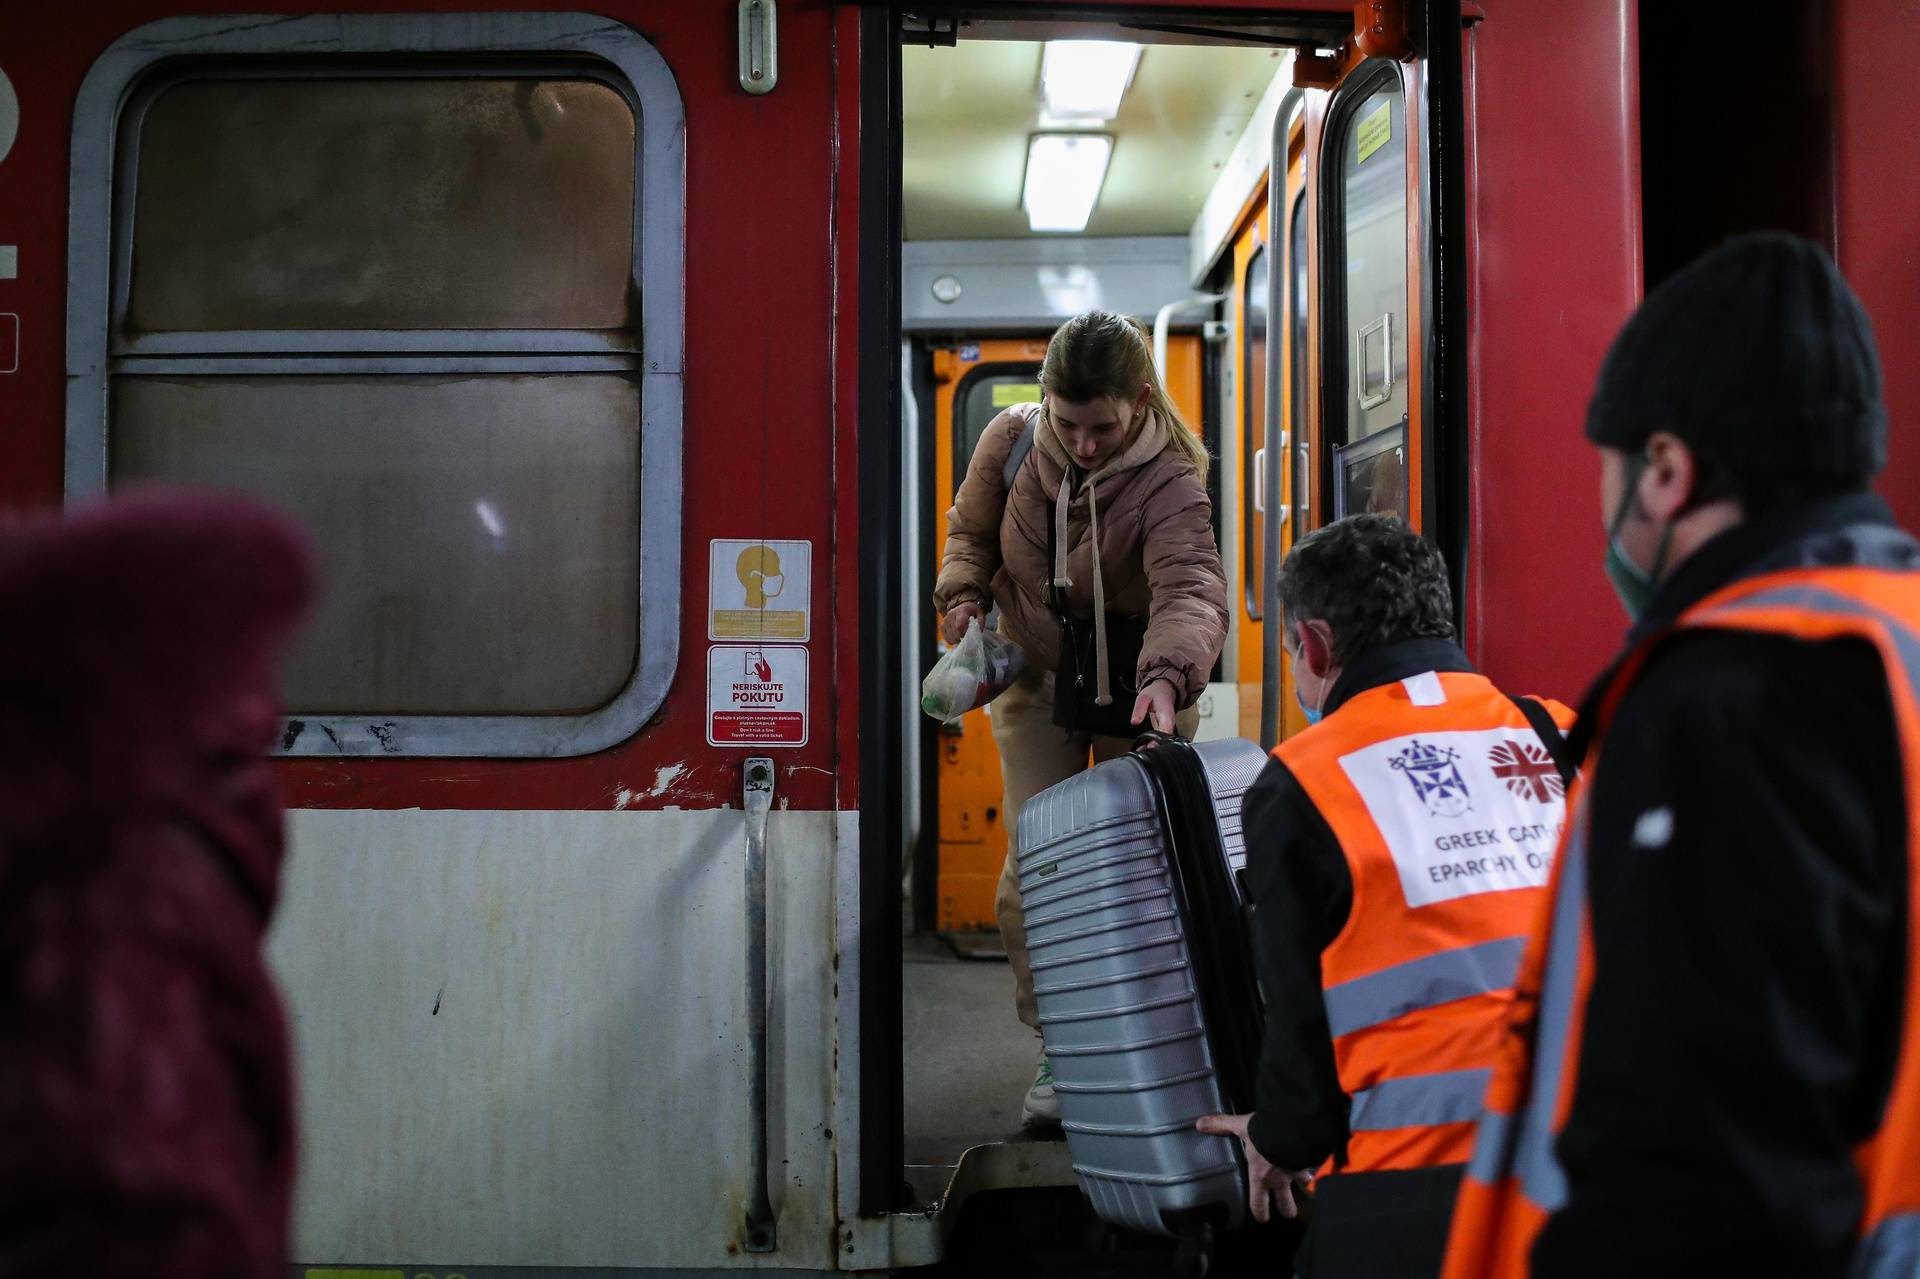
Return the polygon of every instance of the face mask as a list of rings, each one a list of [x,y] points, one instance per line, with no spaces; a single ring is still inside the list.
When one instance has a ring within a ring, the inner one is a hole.
[[[1307,706],[1296,682],[1295,694],[1297,703],[1309,726],[1319,723],[1325,715],[1322,708]],[[1299,653],[1286,647],[1283,641],[1282,650],[1289,662],[1297,666],[1301,659]],[[1326,689],[1323,684],[1322,697],[1323,703],[1326,693]]]
[[[1609,526],[1605,568],[1608,578],[1631,618],[1637,620],[1646,612],[1659,590],[1659,579],[1666,562],[1672,530],[1671,525],[1664,527],[1651,570],[1642,570],[1629,558],[1620,541],[1619,533],[1635,499],[1638,483],[1649,462],[1643,455],[1632,459],[1620,502]]]

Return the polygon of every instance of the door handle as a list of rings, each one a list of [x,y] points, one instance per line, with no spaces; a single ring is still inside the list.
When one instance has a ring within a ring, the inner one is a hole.
[[[750,1111],[750,1182],[745,1224],[746,1251],[757,1253],[773,1252],[776,1246],[776,1222],[770,1203],[767,1134],[768,1082],[767,902],[766,833],[774,788],[774,767],[770,757],[748,757],[743,766],[743,805],[746,817],[747,851],[746,863],[747,1001],[751,1064]]]
[[[778,79],[777,11],[774,0],[740,0],[738,7],[738,77],[741,88],[750,94],[763,95],[773,91]]]

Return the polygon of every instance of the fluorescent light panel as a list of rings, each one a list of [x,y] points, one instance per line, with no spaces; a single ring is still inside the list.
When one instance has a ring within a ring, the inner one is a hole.
[[[1031,136],[1022,198],[1033,232],[1078,232],[1084,230],[1100,194],[1113,149],[1113,139],[1105,134],[1077,133],[1044,133]]]
[[[1041,74],[1041,91],[1047,123],[1101,123],[1115,117],[1138,63],[1141,47],[1133,43],[1091,40],[1049,41],[1044,46]]]

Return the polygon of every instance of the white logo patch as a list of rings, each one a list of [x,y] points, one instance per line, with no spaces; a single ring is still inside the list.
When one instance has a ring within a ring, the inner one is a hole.
[[[1672,837],[1674,819],[1671,807],[1661,806],[1642,813],[1636,821],[1631,840],[1633,846],[1655,851],[1665,846]]]
[[[1558,773],[1529,728],[1502,729],[1422,733],[1392,739],[1342,757],[1340,765],[1366,805],[1395,862],[1407,904],[1414,907],[1486,892],[1544,886],[1566,815]]]

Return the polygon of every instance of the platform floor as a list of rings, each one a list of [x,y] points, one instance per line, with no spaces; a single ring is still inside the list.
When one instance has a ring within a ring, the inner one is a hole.
[[[921,936],[906,939],[903,988],[904,1058],[904,1148],[907,1180],[924,1204],[937,1201],[962,1151],[985,1142],[1028,1139],[1021,1127],[1020,1107],[1041,1058],[1040,1039],[1014,1016],[1011,973],[1004,959],[962,959],[940,938]],[[959,939],[963,948],[988,950],[987,939]]]
[[[934,1205],[944,1193],[961,1153],[987,1142],[1062,1140],[1057,1128],[1044,1133],[1026,1133],[1020,1126],[1020,1106],[1040,1058],[1040,1040],[1013,1015],[1011,975],[1004,959],[963,959],[941,938],[909,936],[903,940],[905,1177],[922,1205]],[[1077,1186],[978,1192],[959,1207],[943,1264],[910,1273],[920,1279],[1143,1279],[1176,1274],[1174,1240],[1100,1226]],[[1284,1279],[1300,1234],[1298,1223],[1279,1223],[1270,1229],[1240,1233],[1222,1241],[1211,1272],[1215,1279]],[[963,951],[990,952],[998,938],[954,938]]]

